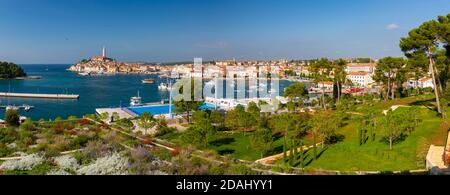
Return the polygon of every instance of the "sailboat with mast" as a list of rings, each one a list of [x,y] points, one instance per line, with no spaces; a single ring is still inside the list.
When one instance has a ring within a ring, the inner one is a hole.
[[[142,106],[143,105],[142,103],[142,99],[139,94],[139,92],[138,90],[137,96],[131,97],[130,102],[130,106],[134,107],[138,106]]]

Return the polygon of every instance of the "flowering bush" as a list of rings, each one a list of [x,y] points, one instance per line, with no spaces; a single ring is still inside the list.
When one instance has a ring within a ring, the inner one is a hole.
[[[152,171],[151,171],[147,174],[150,175],[168,175],[168,173],[158,170],[154,170]]]
[[[63,155],[65,156],[61,156],[54,158],[56,164],[63,170],[68,170],[66,169],[73,170],[77,170],[80,166],[77,161],[78,160],[70,155]]]
[[[60,169],[55,169],[47,173],[47,175],[71,175],[70,173],[64,170]]]
[[[35,166],[42,163],[44,160],[45,159],[41,156],[37,154],[33,154],[25,156],[22,159],[18,160],[8,160],[4,162],[4,163],[0,165],[0,170],[30,170]]]
[[[77,170],[77,173],[83,175],[120,175],[127,174],[127,172],[128,158],[127,158],[122,155],[118,153],[113,153],[113,154],[97,159],[94,163],[84,166]]]

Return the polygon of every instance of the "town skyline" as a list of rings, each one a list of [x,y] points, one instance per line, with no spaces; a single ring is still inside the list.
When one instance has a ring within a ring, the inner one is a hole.
[[[4,27],[0,34],[0,58],[22,64],[72,64],[81,59],[91,57],[103,46],[109,47],[109,56],[122,61],[168,62],[189,61],[196,57],[201,57],[206,60],[226,59],[249,60],[292,59],[311,59],[323,57],[334,58],[362,57],[379,58],[386,56],[402,56],[398,43],[399,38],[407,35],[408,30],[416,26],[422,21],[433,19],[435,15],[441,15],[450,11],[445,1],[424,2],[420,1],[359,1],[337,2],[328,1],[312,2],[284,1],[280,3],[273,1],[265,1],[264,5],[251,1],[152,1],[148,2],[134,1],[130,3],[101,1],[83,1],[59,3],[50,0],[21,2],[2,0],[0,4],[0,22]]]

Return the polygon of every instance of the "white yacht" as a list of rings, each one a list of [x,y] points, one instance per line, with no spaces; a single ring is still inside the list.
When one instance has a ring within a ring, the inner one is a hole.
[[[77,74],[80,74],[78,75],[84,76],[88,76],[91,74],[87,72],[81,72]]]
[[[32,107],[33,106],[27,105],[23,105],[25,111],[28,112]]]
[[[164,83],[160,83],[160,85],[158,87],[159,90],[163,91],[167,91],[171,90],[172,86],[171,88],[168,84]]]
[[[142,103],[142,99],[139,95],[139,90],[138,92],[138,96],[132,97],[131,96],[130,102],[130,106],[139,106],[143,105]]]

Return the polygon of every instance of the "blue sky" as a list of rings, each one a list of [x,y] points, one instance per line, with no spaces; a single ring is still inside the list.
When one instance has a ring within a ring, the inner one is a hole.
[[[100,54],[102,45],[107,46],[109,56],[122,61],[147,61],[154,62],[191,60],[195,57],[202,57],[206,59],[222,59],[226,58],[247,59],[278,59],[282,58],[297,59],[324,57],[334,58],[341,57],[372,57],[377,58],[390,55],[395,56],[403,55],[398,47],[399,38],[406,35],[409,30],[425,21],[450,13],[450,0],[333,0],[162,0],[0,0],[0,60],[12,61],[18,63],[74,63],[78,60]]]

